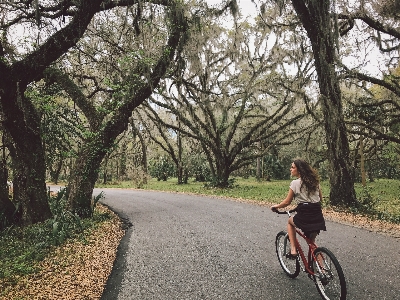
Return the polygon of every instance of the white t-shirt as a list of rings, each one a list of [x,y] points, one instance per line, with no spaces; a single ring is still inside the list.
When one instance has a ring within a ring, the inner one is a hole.
[[[307,189],[304,185],[300,191],[301,185],[301,177],[297,179],[292,181],[290,185],[290,189],[292,189],[294,193],[294,199],[297,203],[297,204],[306,202],[315,203],[320,202],[319,191],[319,187],[317,188],[315,192],[308,194]]]

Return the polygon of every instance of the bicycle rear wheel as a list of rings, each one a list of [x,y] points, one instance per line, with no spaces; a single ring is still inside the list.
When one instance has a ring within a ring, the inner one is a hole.
[[[345,300],[347,292],[345,277],[341,267],[338,261],[331,251],[323,247],[318,247],[314,252],[315,261],[313,257],[312,266],[315,274],[314,277],[316,286],[318,291],[323,299],[330,300]]]
[[[278,260],[280,264],[287,276],[291,278],[293,278],[297,277],[300,271],[300,265],[298,260],[296,259],[294,260],[286,258],[286,254],[290,252],[291,248],[290,246],[290,242],[287,233],[283,231],[282,231],[277,234],[276,239],[276,251],[278,258]]]

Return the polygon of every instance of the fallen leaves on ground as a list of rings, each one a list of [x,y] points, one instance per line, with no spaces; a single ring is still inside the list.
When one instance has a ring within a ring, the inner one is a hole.
[[[376,232],[397,238],[400,238],[400,224],[396,224],[379,220],[375,220],[363,215],[357,215],[349,213],[336,211],[333,209],[323,209],[323,213],[325,217],[325,219],[336,222],[353,226],[360,228],[366,229],[370,231]]]
[[[39,264],[40,272],[20,277],[16,285],[8,287],[5,295],[0,296],[1,300],[27,299],[48,300],[57,299],[70,300],[83,300],[100,299],[108,277],[111,272],[116,255],[117,248],[124,233],[121,227],[121,222],[115,214],[112,219],[103,223],[96,229],[92,233],[85,241],[76,241],[70,242],[58,248],[47,258]],[[106,210],[106,208],[99,205],[99,209]]]

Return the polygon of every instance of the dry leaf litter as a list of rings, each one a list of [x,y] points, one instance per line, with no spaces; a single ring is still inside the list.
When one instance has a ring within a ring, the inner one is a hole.
[[[55,299],[59,300],[100,299],[108,277],[111,272],[116,255],[116,251],[124,232],[121,227],[121,223],[118,217],[112,213],[114,218],[103,223],[87,238],[86,242],[78,241],[69,242],[55,250],[50,257],[47,258],[39,264],[40,272],[38,273],[20,277],[16,285],[7,287],[7,294],[0,296],[0,300],[20,300],[25,299],[46,300]],[[107,210],[104,206],[98,205],[100,210]],[[0,279],[0,289],[5,288]]]

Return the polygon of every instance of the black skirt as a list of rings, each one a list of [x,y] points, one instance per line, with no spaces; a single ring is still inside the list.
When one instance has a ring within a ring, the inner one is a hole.
[[[297,214],[293,217],[293,221],[295,225],[305,233],[318,232],[322,230],[326,231],[325,221],[322,212],[321,204],[319,203],[300,203],[297,208]]]

